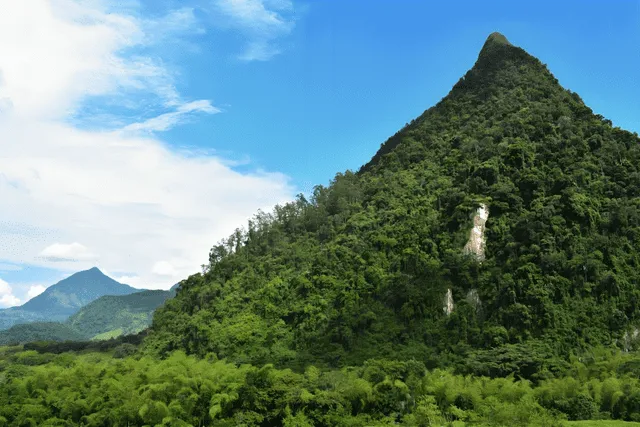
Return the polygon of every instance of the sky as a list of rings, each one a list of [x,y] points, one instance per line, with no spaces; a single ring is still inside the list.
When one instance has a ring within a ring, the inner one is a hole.
[[[496,30],[546,64],[563,86],[579,94],[592,109],[623,128],[640,133],[640,0],[592,1],[468,1],[306,0],[0,0],[0,211],[0,307],[18,306],[68,275],[95,266],[117,280],[139,288],[167,288],[194,273],[207,261],[210,248],[257,212],[292,199],[298,193],[309,193],[316,184],[327,185],[337,172],[356,170],[369,160],[388,137],[444,97],[463,74],[472,67],[487,36]]]

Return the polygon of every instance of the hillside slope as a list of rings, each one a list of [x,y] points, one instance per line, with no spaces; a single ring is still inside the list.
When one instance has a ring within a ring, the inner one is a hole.
[[[68,325],[88,338],[97,339],[112,338],[121,335],[133,334],[141,331],[151,324],[153,312],[167,300],[175,295],[175,290],[168,291],[158,290],[149,290],[121,296],[104,296],[94,301],[82,308],[67,320]]]
[[[357,173],[337,174],[329,187],[316,186],[310,201],[301,196],[295,202],[275,208],[272,214],[259,213],[246,227],[211,249],[209,271],[185,279],[177,296],[154,314],[153,332],[146,341],[146,351],[163,355],[177,349],[202,356],[210,352],[235,362],[274,363],[287,366],[359,364],[370,358],[418,359],[430,366],[464,365],[472,372],[495,375],[512,372],[526,377],[574,351],[596,345],[633,346],[630,333],[640,321],[640,138],[619,128],[586,106],[578,95],[562,88],[543,63],[494,33],[486,41],[475,64],[445,98],[384,143],[376,155]],[[483,233],[482,257],[466,249],[474,225]],[[485,210],[488,215],[482,222],[473,217]]]
[[[15,324],[35,322],[48,322],[63,321],[76,312],[78,309],[104,295],[126,295],[140,290],[118,282],[103,274],[99,269],[94,268],[76,273],[47,288],[43,293],[33,298],[21,306],[0,310],[0,329],[6,329]]]

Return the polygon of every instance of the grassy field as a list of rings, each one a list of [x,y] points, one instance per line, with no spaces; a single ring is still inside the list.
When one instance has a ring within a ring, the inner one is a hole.
[[[640,427],[640,423],[634,422],[628,422],[613,420],[589,420],[587,421],[570,421],[565,424],[569,427]]]
[[[123,334],[123,330],[122,328],[118,328],[113,330],[102,333],[97,335],[92,338],[94,340],[107,340],[111,338],[115,338]]]

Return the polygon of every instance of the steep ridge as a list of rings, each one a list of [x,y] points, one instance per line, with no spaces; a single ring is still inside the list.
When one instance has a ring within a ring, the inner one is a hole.
[[[370,358],[417,359],[432,367],[467,362],[478,373],[500,372],[499,363],[511,363],[510,358],[521,358],[507,370],[525,376],[556,357],[594,345],[618,345],[640,321],[640,201],[640,139],[591,111],[575,93],[565,90],[539,60],[495,32],[486,41],[475,64],[442,100],[388,140],[358,173],[337,174],[329,187],[316,186],[310,201],[303,197],[268,214],[259,213],[247,226],[211,249],[208,271],[183,280],[178,295],[155,314],[152,332],[145,342],[147,351],[163,355],[177,349],[203,356],[210,352],[233,361],[299,366],[311,363],[332,365],[359,364]],[[472,231],[474,214],[484,205],[490,214],[483,226],[485,242],[483,262],[463,249]]]

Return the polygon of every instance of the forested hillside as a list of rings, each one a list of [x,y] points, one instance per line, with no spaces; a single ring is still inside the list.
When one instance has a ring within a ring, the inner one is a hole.
[[[433,367],[455,366],[467,372],[499,375],[514,371],[527,377],[553,372],[570,353],[596,345],[632,346],[639,315],[640,149],[638,136],[615,127],[584,104],[578,95],[562,88],[543,63],[495,33],[486,42],[475,64],[444,99],[388,140],[372,160],[357,173],[339,173],[328,187],[317,186],[309,199],[302,197],[269,213],[259,213],[247,226],[211,249],[208,271],[187,278],[177,296],[156,313],[146,351],[164,356],[177,349],[201,356],[212,353],[234,362],[297,367],[312,363],[335,367],[359,364],[370,358],[412,358]],[[487,206],[485,260],[462,251],[472,227],[473,217],[480,206]],[[443,304],[449,289],[453,311],[446,315]]]
[[[166,291],[160,290],[149,290],[120,296],[104,296],[94,301],[81,309],[67,320],[66,324],[91,339],[103,339],[137,333],[150,326],[154,311],[168,299],[175,295],[175,290]]]
[[[68,325],[56,322],[35,322],[26,324],[17,324],[7,330],[0,331],[0,345],[5,345],[38,341],[64,341],[83,340],[88,338],[86,336]]]
[[[611,420],[640,421],[640,356],[636,349],[640,316],[640,137],[618,128],[585,105],[578,95],[562,88],[544,64],[496,33],[489,36],[475,64],[444,99],[390,138],[360,171],[339,173],[331,183],[268,213],[258,212],[248,225],[213,247],[203,271],[182,281],[176,295],[155,312],[152,327],[144,333],[101,342],[39,342],[0,348],[0,425],[335,427],[340,426],[564,426],[567,420]]]

